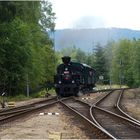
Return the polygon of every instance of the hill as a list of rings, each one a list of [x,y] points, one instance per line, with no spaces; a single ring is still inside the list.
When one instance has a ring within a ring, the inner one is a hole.
[[[136,39],[140,38],[140,32],[139,30],[135,30],[119,28],[99,28],[95,29],[66,29],[56,30],[55,33],[55,49],[58,50],[59,50],[64,47],[75,46],[78,48],[80,48],[83,50],[87,52],[91,51],[95,44],[96,45],[98,43],[102,44],[100,45],[105,45],[107,42],[112,40],[117,41],[117,40],[126,38],[127,39]]]

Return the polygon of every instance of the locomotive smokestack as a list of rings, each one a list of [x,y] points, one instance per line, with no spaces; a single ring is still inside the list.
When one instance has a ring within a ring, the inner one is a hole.
[[[64,64],[69,64],[71,59],[72,58],[68,56],[64,56],[63,58],[62,56],[62,60]]]

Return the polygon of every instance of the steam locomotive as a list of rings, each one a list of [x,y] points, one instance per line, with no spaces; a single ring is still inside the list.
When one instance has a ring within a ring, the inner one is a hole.
[[[76,62],[72,62],[70,57],[68,56],[63,56],[62,59],[63,63],[57,66],[57,72],[55,76],[54,77],[55,90],[58,96],[69,96],[73,95],[74,96],[78,96],[78,92],[81,91],[88,90],[92,90],[94,86],[95,88],[96,77],[95,70],[89,66],[88,65]]]

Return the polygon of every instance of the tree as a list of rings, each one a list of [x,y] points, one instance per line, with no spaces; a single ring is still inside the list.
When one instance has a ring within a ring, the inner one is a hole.
[[[112,41],[110,41],[105,45],[104,52],[106,63],[107,76],[110,82],[110,84],[113,83],[112,78],[113,80],[113,75],[112,70],[113,70],[112,66],[113,56],[114,56],[113,51],[116,46],[116,42]]]
[[[82,63],[86,63],[86,55],[84,51],[82,51],[79,47],[76,52],[76,57],[75,57],[77,61],[77,62]]]
[[[100,44],[97,44],[95,50],[95,59],[94,66],[96,71],[97,77],[102,76],[104,76],[105,81],[107,79],[108,79],[107,75],[106,62],[104,52],[103,46],[102,48]]]
[[[137,87],[140,86],[140,40],[134,40],[133,43],[133,48],[131,50],[131,70],[133,81],[133,86]]]
[[[27,74],[29,81],[30,87],[34,88],[40,85],[43,85],[47,81],[52,81],[52,73],[54,68],[54,64],[52,64],[52,59],[54,52],[52,48],[53,44],[48,35],[46,30],[54,30],[54,14],[52,11],[51,4],[46,1],[21,1],[23,2],[15,1],[7,1],[5,2],[0,2],[0,11],[3,15],[0,16],[0,71],[1,79],[0,85],[1,89],[5,89],[11,96],[16,94],[23,93],[25,89],[27,80]],[[46,7],[43,7],[42,3],[45,4]],[[46,22],[48,24],[42,24]]]
[[[47,30],[49,30],[54,31],[55,23],[54,24],[55,17],[55,13],[52,12],[52,4],[49,2],[45,0],[44,0],[40,2],[40,20],[42,28],[43,29],[46,31]]]
[[[112,71],[113,77],[112,77],[115,83],[120,84],[127,84],[128,86],[132,86],[134,82],[132,68],[132,51],[133,45],[132,41],[126,39],[122,39],[124,40],[121,40],[115,43],[112,53],[112,63],[111,68],[112,66]]]

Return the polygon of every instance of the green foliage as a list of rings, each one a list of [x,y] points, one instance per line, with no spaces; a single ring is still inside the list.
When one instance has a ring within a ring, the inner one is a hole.
[[[30,99],[31,98],[27,97],[23,94],[19,94],[19,95],[14,96],[16,97],[10,96],[6,99],[7,102],[12,101],[21,101]]]
[[[74,60],[81,63],[85,63],[89,65],[95,69],[97,77],[101,75],[105,76],[104,77],[103,83],[105,84],[109,84],[109,80],[112,84],[120,84],[127,85],[131,87],[136,87],[140,86],[140,40],[133,40],[123,39],[116,42],[112,41],[110,42],[104,47],[99,44],[96,45],[92,53],[86,53],[84,52],[80,49],[78,49],[74,46],[66,48],[61,49],[61,51],[57,53],[57,58],[58,62],[56,63],[60,64],[61,62],[61,57],[64,55],[68,55],[72,57],[72,60]]]
[[[114,83],[121,84],[125,84],[131,87],[133,86],[135,87],[140,86],[140,52],[140,44],[139,40],[135,40],[131,41],[131,40],[124,39],[117,42],[112,43],[114,44],[108,44],[107,49],[108,50],[110,49],[112,53],[110,53],[112,59],[108,59],[109,61],[110,72],[109,73]]]
[[[100,45],[101,44],[97,44],[95,52],[91,53],[87,53],[83,51],[79,48],[76,48],[75,46],[64,48],[61,49],[60,52],[57,52],[57,56],[60,56],[56,59],[58,60],[57,64],[60,64],[61,62],[61,57],[67,55],[65,56],[70,56],[73,62],[74,61],[81,63],[85,63],[87,64],[96,70],[97,74],[97,77],[101,75],[103,75],[106,80],[107,78],[106,64],[105,59],[103,46],[102,48]]]
[[[140,40],[130,40],[124,39],[117,42],[109,42],[105,48],[99,44],[96,45],[94,50],[90,53],[83,52],[81,49],[78,49],[74,46],[70,46],[67,48],[63,48],[58,52],[54,53],[53,46],[54,42],[49,38],[47,31],[53,32],[55,24],[54,22],[55,18],[55,13],[52,12],[52,6],[50,2],[44,0],[42,1],[0,1],[0,78],[1,76],[0,85],[0,91],[6,91],[9,96],[14,96],[19,94],[25,94],[27,82],[29,85],[30,89],[33,89],[41,87],[45,85],[49,87],[53,82],[53,76],[55,72],[56,63],[59,64],[61,63],[61,57],[65,55],[71,56],[72,60],[82,63],[86,63],[95,69],[98,75],[96,76],[103,75],[106,83],[110,80],[115,84],[125,84],[129,86],[140,86]]]
[[[131,62],[130,60],[131,63],[131,67],[132,65],[131,69],[132,73],[131,71],[133,77],[131,78],[133,78],[135,82],[132,84],[135,86],[140,86],[140,40],[136,40],[138,41],[133,41],[133,46],[131,50],[131,55],[132,53],[131,58]]]
[[[107,79],[107,76],[106,63],[104,52],[104,50],[99,43],[98,45],[97,43],[95,50],[95,58],[94,62],[95,60],[94,66],[96,71],[97,77],[102,76],[104,76],[104,79]]]
[[[41,18],[40,19],[41,25],[44,30],[49,29],[52,31],[54,31],[55,23],[54,24],[55,17],[55,13],[52,12],[52,7],[51,3],[45,0],[44,0],[40,2],[41,6],[40,8],[41,14],[40,13]]]
[[[36,92],[29,95],[33,98],[38,98],[42,97],[40,93],[41,92]]]
[[[74,61],[82,63],[86,63],[86,59],[87,55],[86,57],[87,54],[79,48],[77,48],[74,46],[69,46],[71,47],[63,48],[58,52],[56,52],[57,56],[57,60],[58,60],[57,64],[60,64],[62,62],[61,59],[62,56],[70,56],[73,62]]]
[[[9,22],[14,18],[16,12],[15,5],[12,1],[6,2],[4,1],[0,1],[0,23]]]
[[[49,38],[48,34],[47,34],[46,30],[54,30],[54,23],[55,15],[52,11],[51,4],[46,1],[20,1],[22,2],[16,1],[8,1],[4,2],[0,2],[0,15],[1,13],[0,20],[0,74],[1,78],[0,85],[0,90],[5,91],[11,96],[16,95],[20,93],[24,93],[25,92],[27,81],[31,89],[35,88],[40,86],[47,82],[52,82],[53,80],[54,66],[54,62],[52,58],[54,57],[54,52],[52,48],[53,43]]]
[[[75,59],[77,52],[77,48],[74,46],[68,46],[70,47],[62,48],[60,51],[61,56],[69,56],[73,58],[74,59]]]
[[[85,52],[81,51],[83,50],[77,49],[76,57],[75,57],[77,61],[77,62],[82,63],[86,63],[86,58],[85,60],[86,56]]]

